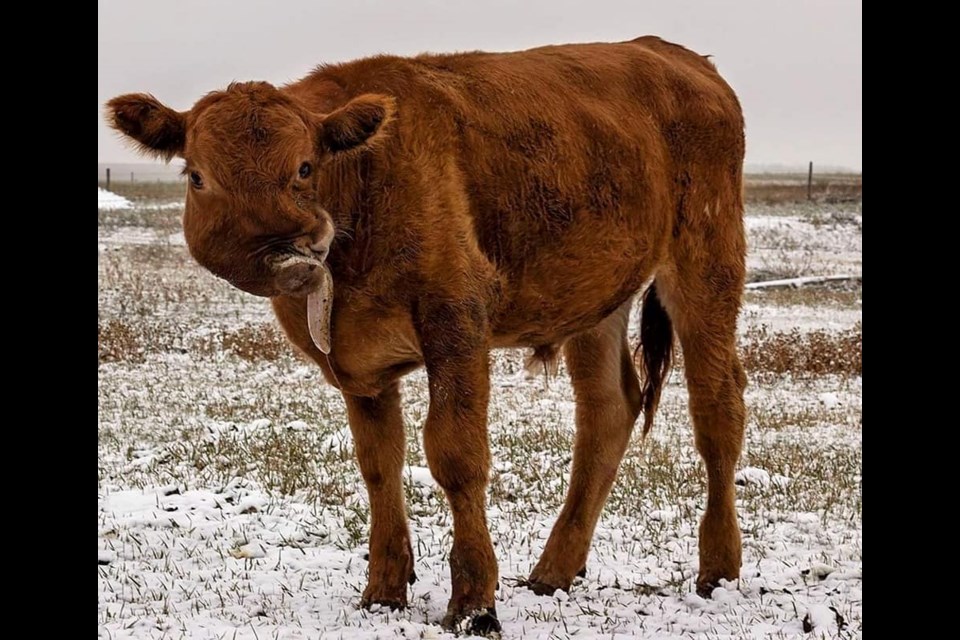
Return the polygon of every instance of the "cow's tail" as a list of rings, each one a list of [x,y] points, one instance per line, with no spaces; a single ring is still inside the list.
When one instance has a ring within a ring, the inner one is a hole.
[[[644,416],[643,435],[647,434],[651,428],[660,397],[662,387],[666,380],[671,366],[673,347],[673,330],[671,321],[657,294],[655,281],[648,288],[643,296],[640,323],[640,342],[637,348],[641,362],[642,406]]]

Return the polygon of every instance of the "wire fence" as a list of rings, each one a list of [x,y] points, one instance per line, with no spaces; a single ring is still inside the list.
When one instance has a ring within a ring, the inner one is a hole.
[[[181,166],[177,164],[166,165],[154,164],[118,164],[98,164],[98,183],[103,184],[109,189],[111,183],[151,183],[155,182],[166,183],[182,182],[185,178],[180,174]]]

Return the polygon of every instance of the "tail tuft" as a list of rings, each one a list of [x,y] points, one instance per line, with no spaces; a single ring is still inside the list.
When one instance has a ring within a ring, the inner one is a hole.
[[[648,287],[643,297],[640,324],[640,343],[637,348],[642,357],[642,406],[644,414],[643,433],[645,437],[652,426],[653,420],[659,401],[662,387],[668,375],[671,366],[673,347],[673,331],[671,321],[658,296],[655,282]]]

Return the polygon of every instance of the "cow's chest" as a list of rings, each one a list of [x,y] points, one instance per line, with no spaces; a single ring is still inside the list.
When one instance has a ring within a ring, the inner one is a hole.
[[[331,331],[332,350],[329,355],[323,354],[312,341],[307,324],[306,302],[303,298],[280,297],[271,300],[277,318],[291,342],[320,366],[327,381],[349,394],[365,396],[376,395],[404,374],[422,365],[421,351],[409,314],[398,308],[393,308],[361,299],[338,298],[334,304]]]
[[[332,349],[329,359],[329,365],[336,377],[336,382],[344,391],[361,395],[371,395],[378,392],[402,375],[422,365],[422,355],[418,339],[409,314],[400,309],[386,309],[364,302],[351,301],[335,308],[332,320]]]

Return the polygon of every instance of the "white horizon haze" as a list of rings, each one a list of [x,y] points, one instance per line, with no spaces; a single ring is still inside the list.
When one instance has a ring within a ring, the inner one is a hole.
[[[103,103],[121,93],[148,92],[175,109],[188,110],[202,95],[237,80],[266,80],[278,85],[298,79],[320,63],[345,61],[380,53],[407,55],[475,50],[506,51],[571,42],[623,41],[651,33],[711,57],[739,97],[746,117],[747,164],[801,166],[812,160],[816,166],[842,167],[862,172],[862,2],[853,0],[741,0],[737,2],[594,0],[586,3],[567,0],[489,1],[432,0],[327,2],[315,0],[264,1],[260,0],[167,0],[161,4],[122,0],[98,0],[98,163],[148,163],[105,124]]]

